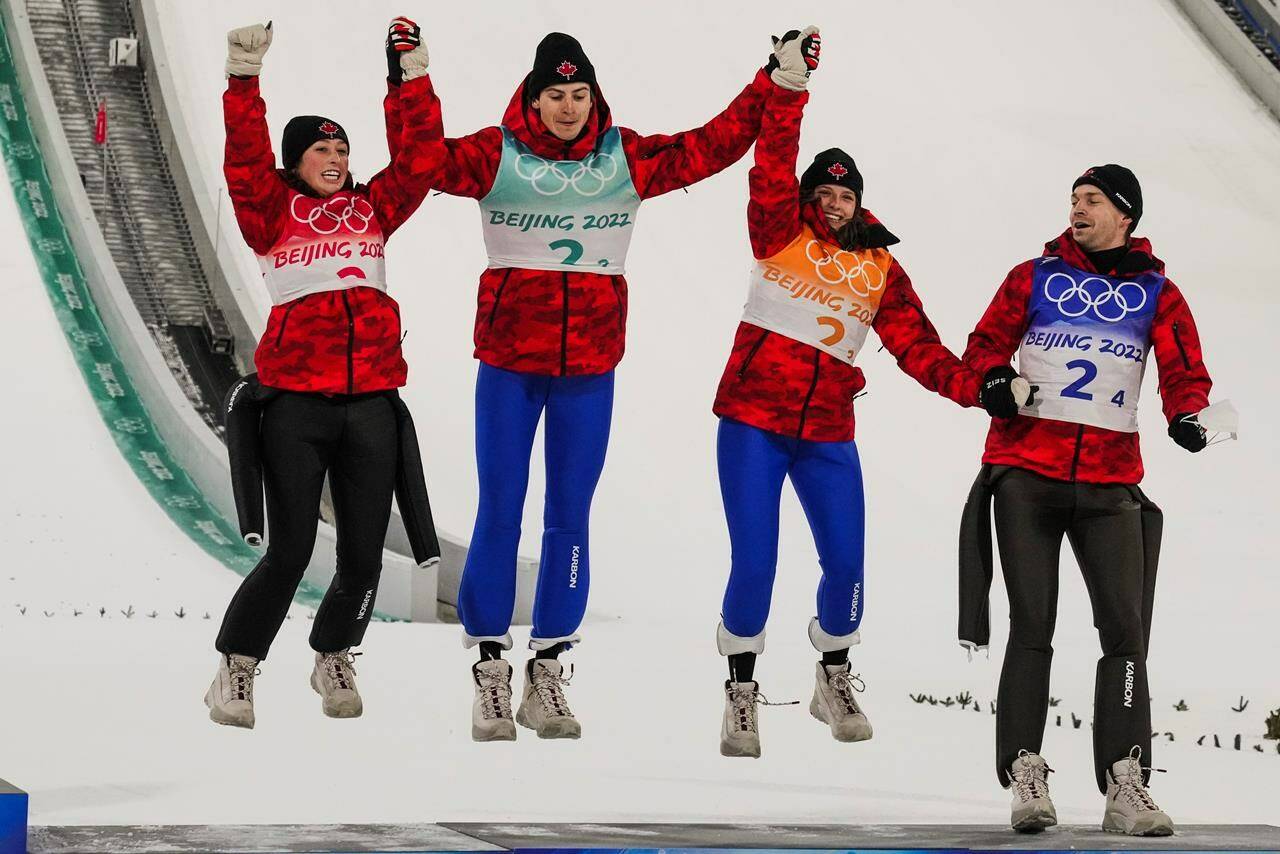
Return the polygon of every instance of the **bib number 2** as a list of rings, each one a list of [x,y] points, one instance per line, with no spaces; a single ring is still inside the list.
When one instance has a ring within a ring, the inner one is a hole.
[[[548,244],[548,248],[558,251],[567,249],[567,255],[558,263],[568,266],[575,266],[584,254],[584,247],[580,242],[570,239],[561,239]],[[608,259],[601,259],[597,262],[600,267],[607,267],[609,263]]]
[[[1081,371],[1080,375],[1062,389],[1059,396],[1088,401],[1093,401],[1093,393],[1083,390],[1098,376],[1098,368],[1093,362],[1082,359],[1067,362],[1066,369],[1073,371]],[[1125,393],[1122,388],[1110,399],[1111,403],[1118,407],[1124,407]]]

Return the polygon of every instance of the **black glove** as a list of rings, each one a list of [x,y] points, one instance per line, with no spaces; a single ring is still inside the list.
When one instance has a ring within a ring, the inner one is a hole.
[[[398,86],[402,83],[403,78],[400,58],[401,54],[419,47],[421,43],[421,29],[417,24],[402,16],[392,20],[389,26],[385,46],[389,81]]]
[[[1199,452],[1207,446],[1206,430],[1195,421],[1196,413],[1183,413],[1175,416],[1168,429],[1169,436],[1180,446],[1193,453]]]
[[[991,417],[1004,418],[1011,418],[1018,414],[1019,407],[1012,390],[1011,383],[1020,375],[1008,365],[992,368],[984,375],[979,394],[979,401]]]

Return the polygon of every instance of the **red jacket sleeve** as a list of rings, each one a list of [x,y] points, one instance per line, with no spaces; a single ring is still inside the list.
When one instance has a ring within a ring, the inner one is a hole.
[[[754,79],[730,104],[726,109],[702,127],[672,135],[641,136],[630,130],[621,129],[624,148],[637,192],[642,199],[652,198],[695,183],[719,172],[741,158],[758,135],[765,103],[772,90],[778,88],[761,69]]]
[[[433,188],[451,195],[480,199],[488,193],[496,177],[502,154],[502,133],[499,127],[488,127],[462,138],[445,138],[443,134],[442,113],[440,102],[431,84],[429,74],[408,83],[424,80],[429,120],[433,128],[439,128],[440,132],[429,141],[428,148],[432,174],[430,183]]]
[[[895,358],[900,368],[926,389],[938,393],[963,406],[977,406],[980,377],[942,344],[936,330],[929,320],[905,271],[895,259],[890,268],[884,296],[873,321],[873,327],[884,345]]]
[[[383,100],[384,120],[389,154],[392,161],[397,157],[401,147],[402,121],[400,103],[400,86],[388,80],[388,91]],[[439,112],[437,108],[437,119]]]
[[[754,155],[755,162],[749,173],[750,196],[747,213],[749,234],[755,258],[769,258],[789,245],[801,231],[801,216],[799,200],[799,185],[796,175],[800,128],[808,93],[775,88],[765,107]]]
[[[260,94],[258,78],[230,76],[223,100],[226,141],[224,157],[224,172],[229,194],[241,232],[249,246],[259,254],[267,254],[280,233],[286,213],[287,188],[277,173],[265,115],[265,104]]]
[[[1027,314],[1034,261],[1028,261],[1011,270],[997,291],[986,311],[969,337],[963,360],[980,378],[994,367],[1009,366],[1027,326]]]
[[[438,104],[427,80],[420,78],[402,83],[396,92],[388,94],[384,107],[394,94],[396,102],[394,109],[386,109],[388,138],[392,159],[390,164],[371,179],[368,185],[369,198],[382,229],[384,239],[389,238],[417,208],[430,190],[439,167],[440,147],[443,131]],[[393,124],[399,128],[398,143],[391,145]]]
[[[1151,335],[1159,376],[1159,387],[1165,419],[1170,422],[1179,414],[1198,412],[1209,405],[1209,397],[1212,381],[1202,359],[1202,350],[1194,318],[1181,292],[1172,281],[1166,279],[1159,294]]]

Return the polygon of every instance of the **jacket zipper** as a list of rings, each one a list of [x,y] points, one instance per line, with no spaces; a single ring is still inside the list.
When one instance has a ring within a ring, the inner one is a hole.
[[[742,379],[749,365],[754,358],[757,352],[770,333],[769,330],[764,330],[760,336],[750,349],[742,365],[737,372],[737,378]]]
[[[567,356],[569,313],[569,286],[566,272],[562,272],[563,305],[562,316],[562,331],[561,340],[562,348],[560,364],[560,375],[564,377],[567,373]]]
[[[1078,464],[1082,446],[1082,441],[1085,427],[1082,423],[1078,428],[1075,451],[1074,452],[1069,478],[1072,482],[1076,481]]]
[[[502,280],[495,293],[495,299],[488,318],[488,327],[491,330],[499,305],[502,296],[512,271],[512,268],[506,268]]]
[[[294,301],[287,306],[282,318],[275,344],[277,348],[280,346],[287,323],[290,314],[293,310],[305,297]]]
[[[1185,349],[1180,337],[1177,320],[1172,325],[1172,329],[1176,344],[1182,359],[1185,369],[1191,371],[1191,365]]]
[[[676,140],[657,147],[642,157],[641,160],[648,160],[667,150],[675,148],[683,148],[684,144],[682,140]]]
[[[802,439],[805,422],[807,418],[807,413],[812,397],[815,392],[819,377],[821,351],[815,348],[813,377],[801,411],[798,429],[796,435],[796,439]]]
[[[347,324],[348,332],[347,357],[347,394],[353,394],[354,382],[354,367],[353,360],[354,338],[354,317],[350,306],[347,291],[343,290],[341,294],[348,320]]]
[[[614,291],[618,309],[618,327],[620,335],[625,334],[625,321],[623,303],[618,287],[618,280],[619,276],[616,274],[609,277]]]

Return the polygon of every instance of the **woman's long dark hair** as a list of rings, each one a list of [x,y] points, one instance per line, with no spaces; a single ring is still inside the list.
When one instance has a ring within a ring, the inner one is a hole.
[[[868,227],[861,216],[862,211],[860,202],[849,222],[834,231],[839,246],[846,251],[857,251],[866,248],[868,237]],[[817,202],[816,191],[800,197],[800,203],[803,207]]]

